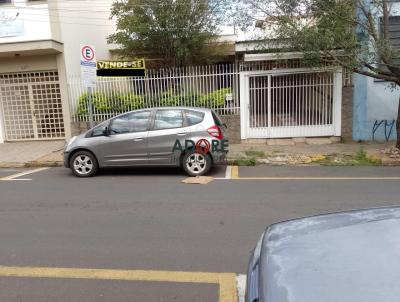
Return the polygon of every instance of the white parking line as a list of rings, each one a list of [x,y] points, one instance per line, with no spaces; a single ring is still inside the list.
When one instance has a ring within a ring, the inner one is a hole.
[[[16,179],[22,176],[23,176],[31,174],[45,170],[50,169],[47,167],[41,167],[43,168],[32,169],[34,170],[29,170],[14,174],[4,177],[0,178],[1,181],[19,180],[22,180],[20,179]],[[27,180],[29,179],[24,179]]]
[[[18,178],[14,179],[0,179],[2,181],[30,181],[33,179],[27,178]]]
[[[238,302],[243,302],[245,301],[245,297],[246,279],[246,275],[240,274],[242,275],[237,275],[236,279],[237,283],[238,298]]]
[[[227,166],[226,169],[225,173],[225,177],[219,177],[213,178],[216,180],[230,180],[231,178],[231,172],[232,168],[231,166]]]
[[[231,179],[231,173],[232,167],[228,165],[226,168],[225,177],[225,179]]]

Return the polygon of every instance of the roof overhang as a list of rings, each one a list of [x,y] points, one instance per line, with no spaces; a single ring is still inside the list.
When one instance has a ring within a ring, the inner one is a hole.
[[[304,57],[304,53],[300,52],[279,52],[277,53],[270,53],[250,54],[244,54],[244,60],[245,62],[264,61],[277,60],[296,59],[300,59]]]
[[[14,42],[0,43],[0,57],[11,57],[20,55],[21,56],[29,56],[40,55],[57,54],[62,53],[64,50],[63,44],[57,41],[53,40],[38,40],[34,41],[28,41]]]
[[[235,43],[235,49],[236,53],[250,53],[266,51],[266,50],[281,49],[287,47],[287,43],[284,43],[279,41],[275,39],[267,39],[265,40],[257,40],[239,41]]]

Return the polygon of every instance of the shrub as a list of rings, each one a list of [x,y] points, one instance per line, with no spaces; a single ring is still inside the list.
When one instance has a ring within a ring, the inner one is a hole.
[[[144,100],[143,96],[137,95],[133,93],[130,93],[126,94],[121,94],[117,95],[116,100],[116,104],[113,109],[114,110],[120,112],[124,112],[132,110],[139,109],[144,107]]]
[[[161,106],[167,107],[172,106],[176,106],[180,105],[180,101],[179,96],[175,95],[173,91],[171,90],[167,90],[167,91],[160,93],[156,99],[154,103],[157,104],[157,103]]]
[[[144,100],[142,96],[136,95],[132,93],[125,94],[121,94],[111,93],[110,95],[100,92],[94,92],[91,96],[93,106],[94,110],[98,113],[117,112],[125,112],[131,110],[138,109],[144,107]],[[87,115],[88,111],[89,97],[87,93],[83,93],[78,100],[77,115]]]
[[[232,92],[231,88],[223,88],[204,95],[191,92],[186,94],[176,94],[172,89],[159,93],[150,99],[150,103],[159,106],[163,106],[167,107],[172,106],[192,106],[214,108],[224,107],[225,103],[225,96]],[[101,92],[94,92],[92,95],[92,102],[94,110],[98,113],[106,113],[113,112],[120,113],[145,107],[145,101],[144,96],[135,94],[131,92],[126,94],[114,92],[108,94]],[[88,114],[88,110],[89,98],[87,93],[83,93],[79,98],[76,114],[80,116]]]
[[[231,94],[232,92],[231,88],[221,88],[223,89],[216,90],[212,92],[201,97],[200,96],[199,104],[201,107],[216,108],[220,107],[224,107],[226,94]]]
[[[98,111],[107,111],[112,109],[111,107],[111,103],[107,95],[101,92],[93,92],[91,96],[92,103],[94,108]],[[85,91],[79,98],[78,103],[77,114],[80,115],[84,115],[88,114],[89,95]]]

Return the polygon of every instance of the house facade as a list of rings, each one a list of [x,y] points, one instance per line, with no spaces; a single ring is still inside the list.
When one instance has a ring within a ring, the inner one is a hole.
[[[400,89],[385,81],[378,80],[358,74],[354,74],[354,86],[353,109],[354,114],[353,123],[353,140],[358,141],[376,140],[380,141],[396,139],[396,127],[395,122],[397,118],[398,105],[400,94]],[[400,31],[400,3],[397,1],[388,1],[391,16],[389,18],[389,32],[391,41],[395,47],[400,47],[398,39]],[[380,24],[381,15],[374,13],[376,25]]]
[[[244,39],[239,39],[236,44],[237,59],[241,65],[240,95],[241,131],[241,139],[246,140],[263,142],[279,138],[293,139],[293,141],[304,142],[307,138],[318,137],[327,137],[334,141],[339,141],[343,135],[348,136],[351,130],[347,129],[348,121],[348,112],[343,112],[342,108],[347,108],[351,100],[347,91],[350,82],[347,78],[348,74],[337,66],[328,66],[318,69],[305,66],[302,52],[283,52],[274,40]]]
[[[97,57],[103,59],[111,58],[111,46],[107,45],[106,38],[114,29],[114,23],[109,18],[109,11],[112,1],[102,1],[96,0],[84,1],[63,1],[53,0],[49,1],[27,0],[1,0],[0,5],[0,143],[5,142],[36,140],[65,139],[71,136],[69,99],[68,101],[68,76],[80,73],[80,44],[86,43],[96,45]]]

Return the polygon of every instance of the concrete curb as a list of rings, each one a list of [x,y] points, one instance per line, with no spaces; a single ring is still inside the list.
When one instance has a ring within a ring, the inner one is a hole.
[[[23,168],[48,167],[59,167],[63,166],[63,162],[55,161],[31,161],[29,162],[0,162],[0,168]]]
[[[21,162],[0,162],[0,168],[21,168],[25,167],[25,163]]]
[[[314,157],[319,156],[328,157],[333,155],[331,154],[297,154],[291,153],[289,154],[281,154],[276,157],[253,157],[255,158],[240,155],[228,157],[227,161],[229,165],[250,166],[260,165],[279,166],[346,166],[400,166],[400,159],[395,159],[389,158],[385,156],[377,156],[381,163],[371,164],[359,164],[343,163],[339,162],[336,164],[333,162],[329,163],[329,164],[311,159]],[[335,154],[335,156],[343,156],[341,157],[351,156],[352,154],[343,153],[341,154]]]

